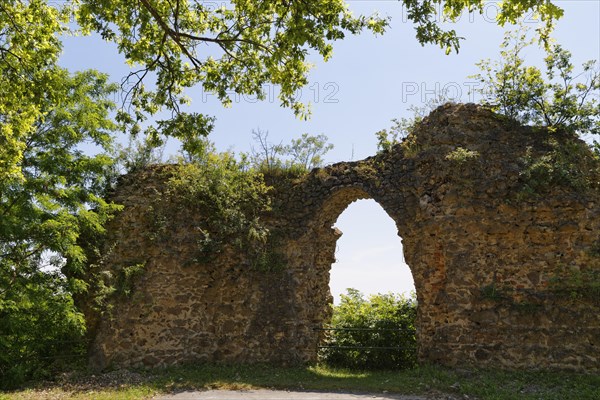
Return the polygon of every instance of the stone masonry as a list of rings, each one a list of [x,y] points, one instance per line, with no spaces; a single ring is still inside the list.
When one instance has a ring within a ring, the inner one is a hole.
[[[542,178],[523,174],[528,160],[538,159],[551,150],[544,138],[551,134],[516,125],[476,105],[446,105],[433,112],[401,146],[361,161],[340,163],[316,170],[294,182],[273,180],[273,211],[264,218],[278,233],[278,249],[285,257],[285,268],[265,272],[248,267],[244,254],[228,249],[205,264],[194,260],[195,235],[191,225],[199,216],[188,210],[179,209],[167,232],[157,234],[152,209],[165,205],[161,195],[165,188],[157,167],[123,178],[113,200],[126,206],[109,227],[105,258],[94,267],[111,272],[128,265],[143,264],[143,272],[135,277],[130,295],[116,298],[109,313],[99,317],[81,300],[93,338],[90,357],[94,366],[155,366],[189,362],[265,362],[295,364],[315,361],[319,334],[312,329],[326,323],[330,315],[329,274],[340,232],[331,226],[351,202],[368,197],[379,203],[396,224],[415,283],[418,302],[418,353],[420,362],[483,367],[600,370],[600,195],[597,183],[587,190],[559,184],[542,189],[527,180]],[[569,141],[585,148],[576,138]]]

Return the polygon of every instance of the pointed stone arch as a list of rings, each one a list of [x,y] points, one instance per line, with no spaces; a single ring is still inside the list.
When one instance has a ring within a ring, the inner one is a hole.
[[[292,247],[305,249],[301,258],[288,257],[292,260],[298,260],[298,265],[289,265],[296,270],[296,275],[304,275],[295,289],[295,297],[312,300],[302,303],[302,313],[314,329],[329,323],[331,316],[331,306],[333,302],[330,291],[329,281],[331,268],[335,260],[336,245],[341,233],[337,228],[333,227],[336,220],[353,202],[364,199],[373,199],[394,222],[397,228],[402,229],[404,222],[402,218],[394,219],[391,215],[398,215],[388,211],[380,201],[385,198],[381,196],[375,185],[369,185],[369,179],[357,181],[352,185],[343,184],[337,187],[333,186],[324,195],[308,223],[309,227],[302,236],[295,241]],[[310,338],[308,349],[312,351],[305,357],[312,361],[316,361],[316,350],[320,340],[320,333],[314,330],[310,334],[307,330],[304,334]],[[337,164],[332,171],[328,171],[328,176],[335,176],[336,169],[347,172],[353,170],[362,170],[360,162],[342,166]],[[425,286],[414,273],[409,263],[408,265],[416,288]],[[417,297],[420,303],[427,301],[427,297],[421,295],[420,290],[416,289]],[[420,331],[420,313],[416,320],[417,330]],[[420,334],[416,341],[420,343]],[[403,238],[399,234],[399,241]]]

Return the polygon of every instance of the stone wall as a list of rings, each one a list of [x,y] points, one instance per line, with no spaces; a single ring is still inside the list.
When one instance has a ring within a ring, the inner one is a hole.
[[[126,207],[109,228],[106,256],[94,267],[111,271],[130,265],[144,264],[143,273],[133,281],[131,293],[114,301],[111,313],[99,318],[88,311],[93,333],[92,360],[96,366],[164,365],[192,361],[301,363],[315,361],[319,336],[313,329],[328,321],[330,314],[329,274],[340,232],[331,227],[350,202],[367,197],[377,201],[395,222],[403,242],[405,259],[412,271],[419,304],[417,322],[419,360],[423,362],[513,368],[550,368],[594,371],[600,368],[600,195],[597,182],[581,188],[566,177],[563,181],[524,172],[531,161],[552,153],[550,134],[519,126],[474,105],[446,105],[433,112],[403,144],[388,152],[357,162],[341,163],[317,170],[294,182],[273,180],[273,212],[265,218],[278,234],[279,251],[285,256],[286,268],[274,271],[260,271],[249,267],[245,255],[229,250],[207,263],[194,262],[195,234],[191,228],[198,215],[182,208],[168,231],[156,236],[152,210],[161,204],[164,185],[157,168],[124,178],[114,198]],[[560,145],[586,149],[585,145],[573,138]]]

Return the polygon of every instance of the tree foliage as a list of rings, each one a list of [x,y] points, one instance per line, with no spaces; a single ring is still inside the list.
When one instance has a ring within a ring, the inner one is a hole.
[[[333,308],[333,316],[331,322],[331,327],[337,329],[328,332],[324,342],[324,346],[329,346],[321,350],[320,357],[321,361],[331,366],[348,368],[369,369],[399,369],[413,367],[416,362],[416,336],[415,323],[417,303],[414,297],[410,298],[393,294],[383,294],[371,295],[367,300],[357,289],[348,289],[347,294],[341,296],[341,303]]]
[[[418,124],[432,111],[439,106],[452,101],[446,93],[438,93],[436,96],[426,102],[421,106],[412,106],[407,109],[413,114],[409,117],[403,117],[399,119],[392,119],[392,127],[375,132],[377,140],[377,148],[379,152],[386,151],[392,151],[395,145],[399,144],[405,141],[414,128]]]
[[[180,105],[189,102],[184,93],[185,89],[200,84],[205,91],[213,93],[226,105],[231,105],[231,92],[264,98],[263,85],[269,83],[280,87],[279,98],[282,106],[291,108],[297,116],[305,117],[309,110],[295,98],[294,93],[308,82],[307,75],[311,65],[307,60],[310,53],[317,54],[326,61],[332,56],[334,41],[367,29],[379,34],[384,32],[389,21],[376,15],[366,16],[353,16],[344,0],[289,1],[285,0],[256,1],[232,0],[228,6],[189,0],[138,0],[133,7],[130,1],[94,0],[77,0],[74,12],[83,33],[99,32],[104,39],[115,42],[129,64],[140,68],[126,77],[127,96],[135,112],[133,121],[143,120],[146,114],[155,114],[162,106],[178,115],[184,129],[170,131],[170,135],[186,140],[190,127],[206,125],[207,117],[199,113],[185,114],[180,112]],[[416,25],[416,38],[421,43],[436,43],[447,51],[458,50],[460,38],[454,30],[444,31],[439,24],[440,17],[456,21],[464,11],[482,12],[485,2],[481,0],[429,0],[425,1],[402,0],[408,17]],[[547,0],[531,0],[527,1],[505,0],[502,5],[498,18],[498,24],[513,23],[527,12],[534,12],[545,24],[540,30],[540,37],[545,38],[555,19],[562,15],[562,10]],[[149,91],[144,83],[150,75],[155,77],[154,89]],[[132,122],[129,115],[122,113],[121,120]],[[151,126],[147,132],[156,137],[157,131]]]
[[[189,103],[184,90],[193,86],[202,86],[204,90],[214,93],[226,105],[231,104],[231,93],[253,95],[264,99],[263,85],[269,83],[280,87],[280,102],[300,116],[306,116],[307,108],[295,99],[294,92],[307,83],[307,75],[311,65],[308,60],[314,53],[325,60],[331,58],[334,42],[347,36],[367,30],[383,34],[388,24],[388,17],[353,15],[344,0],[289,1],[285,0],[263,1],[236,0],[216,8],[214,3],[191,0],[137,0],[133,3],[125,0],[75,0],[58,9],[58,3],[41,0],[6,0],[0,7],[0,69],[2,73],[0,111],[3,116],[1,143],[4,150],[0,155],[0,178],[6,174],[19,174],[19,160],[27,132],[31,131],[40,114],[37,94],[50,92],[47,86],[61,50],[60,35],[69,33],[68,19],[74,15],[79,33],[98,32],[105,40],[113,42],[133,69],[122,83],[126,101],[118,116],[123,128],[135,134],[141,130],[142,123],[149,115],[154,117],[165,108],[172,116],[152,124],[145,124],[145,132],[152,142],[159,145],[164,135],[176,137],[193,150],[196,137],[210,133],[214,120],[210,117],[197,112],[182,113],[182,105]],[[421,43],[435,43],[446,49],[458,49],[460,38],[453,30],[445,31],[439,25],[439,17],[457,20],[464,11],[483,12],[484,0],[402,0],[408,18],[415,24],[417,40]],[[498,18],[498,24],[512,23],[529,11],[537,14],[546,25],[540,30],[541,38],[563,11],[548,0],[504,0]]]
[[[252,135],[257,146],[252,148],[251,158],[254,168],[265,173],[272,173],[278,170],[287,170],[301,174],[309,171],[314,168],[323,166],[324,162],[324,156],[334,147],[333,144],[327,142],[328,139],[326,135],[322,134],[314,136],[307,133],[302,134],[300,138],[292,139],[289,145],[284,145],[283,143],[273,144],[268,140],[269,132],[258,129],[253,131]]]
[[[113,177],[116,178],[121,175],[136,172],[155,164],[159,164],[164,161],[164,151],[166,143],[158,147],[147,137],[143,138],[135,137],[130,137],[126,146],[119,143],[115,143],[111,151],[110,155],[113,160]]]
[[[481,72],[470,77],[478,80],[481,84],[478,91],[482,96],[481,102],[494,111],[507,116],[522,124],[548,128],[551,132],[572,133],[579,135],[600,134],[600,70],[597,60],[591,60],[584,63],[578,73],[571,61],[571,53],[558,44],[549,42],[542,48],[545,53],[543,70],[536,66],[527,65],[522,55],[524,50],[535,44],[535,38],[530,38],[528,29],[521,27],[515,31],[508,31],[501,45],[500,59],[495,61],[487,60],[480,61],[477,65]],[[392,119],[393,125],[389,128],[376,132],[378,151],[391,151],[394,146],[402,142],[409,145],[406,140],[409,134],[422,119],[436,107],[452,100],[444,93],[440,93],[421,107],[413,106],[409,108],[413,115],[408,118]]]
[[[78,312],[74,305],[69,286],[63,276],[57,272],[36,271],[29,274],[26,279],[14,280],[9,289],[5,284],[6,275],[1,276],[0,325],[0,388],[13,388],[32,378],[47,378],[67,365],[75,365],[84,358],[87,345],[84,340],[85,324],[82,314]]]
[[[291,143],[286,148],[286,152],[290,155],[292,165],[296,164],[305,169],[309,170],[313,168],[322,166],[324,162],[323,156],[328,152],[334,148],[333,144],[327,142],[328,138],[323,134],[315,136],[304,133],[300,138],[292,139]]]
[[[21,177],[20,164],[28,136],[35,130],[35,126],[43,115],[49,96],[58,95],[54,77],[54,67],[61,49],[61,45],[58,35],[65,32],[66,14],[58,11],[43,1],[6,0],[0,6],[0,181]],[[58,96],[53,100],[59,100]]]
[[[307,74],[310,66],[306,59],[310,51],[316,53],[326,60],[331,57],[334,41],[344,38],[347,33],[356,34],[366,29],[382,34],[388,22],[376,16],[353,16],[344,1],[259,1],[235,0],[229,6],[221,5],[217,7],[211,2],[179,0],[139,0],[134,7],[129,1],[81,0],[76,9],[77,20],[84,33],[97,31],[106,39],[115,42],[129,64],[140,68],[127,76],[128,95],[138,120],[144,119],[144,113],[154,114],[162,106],[175,113],[185,122],[180,130],[169,132],[175,137],[183,136],[193,122],[205,118],[200,114],[185,115],[179,112],[181,104],[187,103],[183,90],[200,84],[205,91],[214,93],[224,105],[231,105],[231,92],[252,95],[264,100],[263,84],[269,83],[280,86],[279,98],[283,107],[291,107],[296,115],[305,117],[307,109],[295,99],[295,92],[307,83]],[[155,76],[155,88],[149,91],[144,83],[150,75]]]
[[[77,263],[83,261],[81,252],[76,243],[79,228],[82,224],[100,228],[112,207],[102,199],[105,172],[113,161],[103,153],[92,155],[83,151],[81,146],[86,144],[108,150],[112,144],[114,124],[109,118],[109,113],[114,106],[108,99],[115,90],[114,86],[107,84],[107,77],[94,71],[88,71],[70,75],[66,70],[55,68],[52,72],[53,90],[38,98],[39,110],[43,117],[35,121],[35,130],[26,135],[21,151],[18,167],[21,173],[0,181],[0,244],[1,264],[24,268],[32,263],[37,264],[45,251],[57,252]],[[62,95],[59,102],[54,98],[60,91]]]
[[[589,189],[597,189],[600,182],[600,158],[598,154],[596,141],[591,148],[585,143],[574,139],[580,136],[599,135],[600,131],[600,70],[595,60],[585,62],[578,73],[571,61],[571,53],[555,43],[545,46],[544,69],[526,64],[522,54],[535,41],[528,38],[528,30],[521,27],[517,30],[507,32],[501,45],[500,60],[484,60],[477,64],[481,72],[473,77],[482,83],[482,102],[496,112],[505,115],[521,124],[544,128],[539,138],[546,151],[542,154],[533,154],[530,150],[522,159],[522,169],[520,173],[521,189],[517,197],[523,200],[545,195],[549,190],[561,187],[582,193]]]
[[[458,51],[461,38],[454,30],[443,30],[438,21],[443,20],[454,22],[458,20],[464,12],[476,12],[483,13],[486,2],[482,0],[402,0],[408,17],[416,26],[416,38],[421,44],[432,43],[439,45],[448,54],[453,50]],[[505,0],[499,3],[500,8],[497,17],[497,23],[504,27],[506,23],[515,24],[525,15],[530,12],[542,22],[538,29],[539,39],[544,42],[548,40],[548,36],[552,30],[554,21],[563,15],[563,10],[551,1],[537,0],[518,1],[514,0]]]
[[[85,289],[80,281],[68,280],[58,272],[62,268],[73,270],[83,269],[86,259],[78,241],[80,234],[88,230],[102,233],[104,223],[118,207],[103,200],[106,173],[113,161],[102,153],[85,153],[81,147],[85,144],[107,151],[112,144],[114,124],[108,117],[114,106],[109,99],[116,89],[113,85],[108,84],[106,76],[94,71],[86,71],[71,75],[65,69],[53,68],[51,81],[45,83],[51,90],[39,94],[36,100],[39,116],[35,121],[33,130],[24,135],[18,163],[19,174],[7,174],[0,184],[0,351],[5,356],[0,361],[0,368],[5,376],[12,376],[16,381],[36,373],[47,364],[47,360],[36,364],[36,357],[49,357],[67,349],[71,344],[46,348],[42,344],[49,344],[53,340],[79,340],[85,327],[68,293]]]
[[[18,384],[23,380],[47,371],[56,355],[70,351],[82,337],[85,327],[81,315],[74,307],[71,292],[85,289],[80,282],[66,279],[59,271],[70,260],[70,268],[82,269],[86,260],[76,241],[83,230],[102,231],[104,223],[116,207],[106,203],[102,198],[105,171],[113,161],[101,153],[111,146],[115,126],[108,116],[115,106],[109,100],[118,88],[108,83],[106,76],[93,70],[72,74],[56,65],[61,49],[59,35],[66,33],[67,12],[58,10],[43,1],[6,0],[0,4],[0,354],[1,385]],[[84,147],[100,149],[100,153],[84,152]]]
[[[496,111],[524,124],[549,127],[553,131],[573,132],[580,135],[589,134],[600,134],[600,102],[598,96],[600,89],[600,70],[595,59],[584,63],[580,72],[575,72],[575,68],[571,60],[571,53],[555,43],[545,47],[545,71],[535,66],[528,66],[522,56],[523,51],[534,42],[527,38],[527,29],[521,29],[507,33],[501,46],[501,59],[496,61],[484,60],[477,64],[482,72],[474,76],[483,84],[480,91],[484,101]]]

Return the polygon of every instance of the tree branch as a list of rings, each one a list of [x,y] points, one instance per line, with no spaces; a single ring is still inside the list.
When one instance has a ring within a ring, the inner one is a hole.
[[[142,5],[151,15],[156,21],[163,31],[171,38],[194,65],[197,68],[202,64],[188,49],[181,40],[182,38],[200,42],[217,43],[224,51],[227,44],[234,43],[246,43],[262,49],[270,53],[272,53],[270,48],[260,43],[239,37],[240,31],[237,36],[230,38],[220,38],[218,37],[221,33],[215,38],[194,35],[189,33],[180,32],[178,28],[178,18],[179,0],[177,3],[175,19],[175,23],[174,27],[169,26],[165,20],[149,2],[148,0],[139,0]],[[228,50],[226,53],[230,56],[232,55]],[[227,31],[231,29],[230,27]]]

